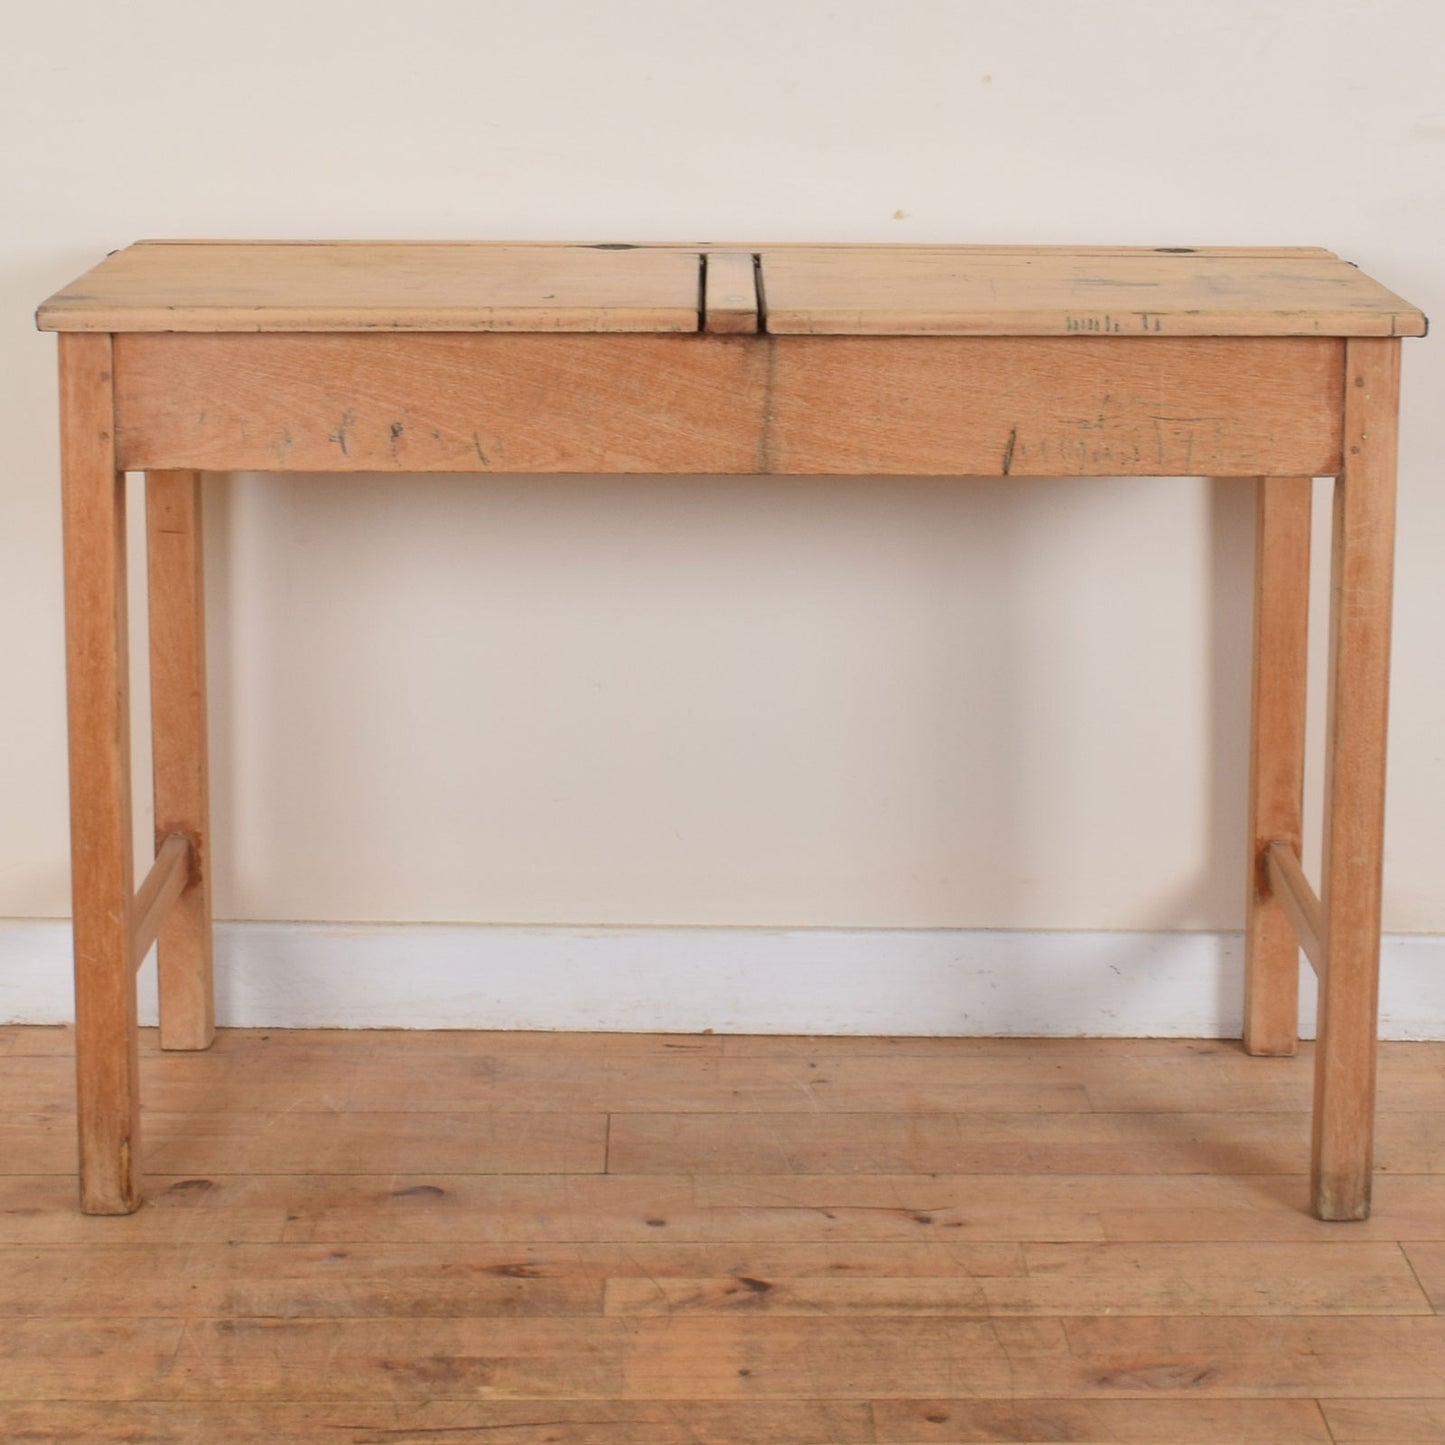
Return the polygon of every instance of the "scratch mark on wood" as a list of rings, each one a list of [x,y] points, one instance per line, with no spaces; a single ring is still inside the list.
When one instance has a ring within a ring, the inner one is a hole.
[[[1006,476],[1010,475],[1017,439],[1017,428],[1015,427],[1010,430],[1002,460],[1002,475]]]

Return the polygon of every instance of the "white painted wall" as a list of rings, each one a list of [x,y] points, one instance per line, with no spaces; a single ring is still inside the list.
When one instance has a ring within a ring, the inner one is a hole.
[[[246,476],[208,481],[218,913],[244,920],[1227,932],[1240,926],[1251,501],[1242,483],[429,478],[408,481]],[[1217,0],[1209,6],[1129,0],[651,3],[252,0],[245,6],[57,1],[8,10],[0,63],[0,437],[0,918],[59,918],[67,909],[60,557],[51,340],[30,329],[34,304],[110,249],[145,235],[1321,244],[1338,250],[1427,310],[1445,314],[1445,9],[1432,1]],[[1445,933],[1445,671],[1441,664],[1445,351],[1406,343],[1386,927],[1399,933]]]

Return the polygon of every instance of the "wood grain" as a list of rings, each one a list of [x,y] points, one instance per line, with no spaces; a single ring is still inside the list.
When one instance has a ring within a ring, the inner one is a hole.
[[[76,993],[76,1057],[81,1207],[88,1213],[127,1213],[138,1207],[139,1109],[135,988],[131,956],[132,858],[124,477],[118,472],[114,445],[112,346],[108,336],[73,336],[60,342],[60,396],[68,702],[72,899]]]
[[[952,1445],[962,1442],[1025,1442],[1029,1445],[1163,1445],[1335,1445],[1317,1405],[1311,1401],[1217,1400],[1113,1400],[971,1401],[949,1398],[920,1401],[875,1401],[873,1408],[877,1445],[919,1445],[930,1440]]]
[[[1261,477],[1257,484],[1249,785],[1249,846],[1246,888],[1244,1046],[1251,1055],[1287,1055],[1296,1052],[1298,1028],[1299,941],[1281,901],[1271,890],[1265,851],[1272,842],[1283,841],[1299,855],[1302,845],[1308,643],[1310,532],[1312,477]]]
[[[1198,1314],[1202,1315],[1429,1314],[1433,1311],[1408,1263],[1396,1245],[1288,1246],[1026,1244],[999,1261],[961,1254],[950,1271],[936,1257],[931,1273],[892,1276],[874,1266],[864,1271],[841,1266],[837,1273],[754,1272],[751,1264],[720,1277],[693,1277],[661,1271],[608,1278],[604,1311],[610,1315],[756,1314],[822,1317],[928,1316],[973,1317]]]
[[[185,889],[164,922],[158,940],[161,1043],[165,1049],[207,1049],[214,1038],[213,938],[210,885],[210,827],[202,504],[201,476],[195,471],[151,471],[146,478],[146,493],[152,752],[155,831],[158,843],[177,833],[189,843],[189,869]]]
[[[346,1129],[338,1130],[331,1115],[286,1112],[278,1116],[247,1112],[174,1115],[151,1111],[146,1166],[157,1173],[222,1174],[367,1173],[389,1170],[400,1172],[575,1174],[601,1171],[606,1143],[606,1115],[582,1113],[533,1114],[473,1113],[459,1118],[435,1112],[401,1119],[395,1113],[373,1112],[352,1114]]]
[[[855,250],[828,247],[764,248],[760,257],[770,333],[849,335],[1024,335],[1395,336],[1424,334],[1424,319],[1415,308],[1333,255],[1207,254],[1190,248],[1119,250],[1104,255],[1046,248]]]
[[[343,1318],[596,1316],[601,1313],[605,1276],[587,1268],[586,1251],[554,1257],[549,1264],[528,1263],[522,1250],[465,1244],[441,1252],[433,1245],[254,1244],[235,1242],[221,1250],[193,1243],[139,1244],[117,1242],[78,1259],[63,1260],[52,1247],[0,1247],[0,1318],[48,1318],[141,1319],[167,1317]],[[624,1265],[623,1258],[602,1261]]]
[[[1352,341],[1347,349],[1344,412],[1345,465],[1335,485],[1321,907],[1326,958],[1321,978],[1313,1134],[1313,1175],[1317,1210],[1325,1219],[1359,1219],[1369,1214],[1375,1085],[1385,778],[1393,568],[1400,346],[1397,341]]]
[[[704,331],[728,334],[756,334],[759,330],[759,298],[754,255],[749,252],[712,251],[704,255]]]
[[[668,1175],[696,1171],[766,1175],[895,1171],[901,1173],[999,1174],[1274,1173],[1292,1164],[1303,1167],[1307,1136],[1303,1118],[1289,1114],[1088,1113],[1082,1114],[771,1114],[750,1117],[727,1114],[651,1114],[639,1112],[613,1117],[609,1153],[612,1168],[623,1173]],[[1445,1163],[1445,1113],[1383,1115],[1379,1126],[1381,1165],[1397,1173],[1432,1173]]]
[[[155,1030],[143,1030],[149,1103],[160,1113],[304,1111],[526,1112],[881,1113],[1199,1113],[1309,1113],[1313,1044],[1305,1043],[1299,1056],[1261,1065],[1228,1040],[852,1038],[811,1039],[462,1032],[267,1030],[230,1029],[214,1045],[220,1065],[182,1055],[154,1054]],[[72,1039],[64,1029],[19,1027],[0,1031],[0,1111],[64,1112],[70,1105]],[[1384,1043],[1380,1051],[1388,1087],[1380,1102],[1383,1115],[1436,1110],[1445,1086],[1445,1044]]]
[[[1318,898],[1304,873],[1298,857],[1291,845],[1283,841],[1274,841],[1266,848],[1266,861],[1271,893],[1285,913],[1298,944],[1318,974],[1325,966],[1321,910]]]
[[[190,870],[190,845],[186,838],[173,833],[162,842],[151,867],[137,892],[134,900],[130,949],[133,967],[139,968],[153,945],[166,920],[185,888]]]
[[[1330,340],[967,338],[377,336],[361,349],[343,336],[130,335],[116,338],[118,443],[126,467],[342,471],[636,472],[903,475],[1255,475],[1263,471],[1334,472],[1339,461],[1342,343]]]
[[[1408,1399],[1361,1402],[1333,1400],[1321,1401],[1322,1413],[1329,1426],[1334,1445],[1437,1445],[1445,1436],[1445,1401],[1438,1399]]]
[[[1343,354],[1335,341],[1077,338],[776,337],[772,338],[767,392],[758,424],[759,471],[790,473],[1050,476],[1135,475],[1255,475],[1264,471],[1333,472],[1339,454],[1338,399]]]
[[[526,1404],[503,1400],[411,1399],[395,1396],[388,1400],[259,1403],[229,1400],[88,1404],[84,1402],[52,1401],[9,1408],[6,1419],[25,1445],[139,1445],[196,1445],[272,1445],[337,1438],[360,1445],[428,1445],[437,1441],[485,1441],[489,1445],[766,1445],[874,1445],[868,1402],[796,1401],[627,1401],[550,1399]],[[1262,1420],[1284,1424],[1289,1405],[1256,1406]],[[1283,1434],[1271,1438],[1272,1445],[1312,1445],[1315,1436]],[[1265,1438],[1240,1435],[1242,1442]]]
[[[874,1319],[861,1329],[856,1320],[679,1316],[637,1322],[624,1362],[624,1392],[642,1398],[765,1398],[910,1399],[927,1396],[1005,1398],[1200,1398],[1355,1396],[1393,1398],[1409,1385],[1437,1397],[1445,1395],[1445,1321],[1434,1316],[1361,1320],[1326,1317],[1308,1319],[1095,1317],[1019,1319]]]
[[[127,1226],[127,1241],[225,1244],[233,1240],[286,1243],[343,1242],[579,1244],[603,1238],[620,1243],[688,1242],[738,1245],[806,1242],[911,1244],[953,1238],[985,1241],[1322,1242],[1339,1233],[1309,1214],[1308,1176],[1300,1175],[881,1175],[757,1176],[475,1175],[159,1176],[147,1205]],[[74,1183],[63,1172],[0,1174],[0,1243],[84,1245],[94,1239],[93,1227],[73,1210]],[[1351,1239],[1445,1241],[1445,1183],[1438,1174],[1382,1177],[1377,1187],[1390,1222],[1366,1221],[1350,1231]]]
[[[251,241],[194,246],[155,242],[120,250],[42,304],[36,319],[42,329],[112,332],[371,331],[691,332],[698,330],[698,253],[671,249],[588,245],[544,247],[379,242],[349,246],[300,246]]]
[[[661,1319],[478,1318],[452,1319],[16,1321],[7,1328],[7,1371],[0,1379],[0,1399],[316,1401],[475,1399],[749,1400],[1082,1399],[1397,1398],[1406,1386],[1439,1398],[1445,1390],[1445,1321],[1436,1317],[1271,1319],[1090,1317],[978,1320],[949,1318],[857,1320],[678,1316]]]
[[[370,337],[363,348],[344,335],[133,335],[116,338],[121,392],[118,427],[124,463],[132,469],[179,466],[221,470],[586,472],[749,472],[755,470],[756,438],[750,417],[765,370],[765,351],[742,338],[710,336],[566,336],[409,334]]]
[[[759,252],[772,332],[779,334],[1421,335],[1425,322],[1418,310],[1330,252],[1307,248],[849,246],[581,243],[308,242],[151,242],[118,251],[41,305],[37,319],[43,329],[107,331],[364,330],[690,331],[697,328],[696,268],[700,257]]]

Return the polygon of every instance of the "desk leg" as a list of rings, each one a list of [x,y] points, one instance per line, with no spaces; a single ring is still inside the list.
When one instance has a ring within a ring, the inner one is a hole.
[[[1246,976],[1243,1038],[1246,1051],[1256,1055],[1291,1055],[1297,1048],[1300,948],[1292,924],[1270,891],[1265,851],[1273,840],[1288,841],[1297,857],[1301,851],[1305,727],[1312,478],[1304,477],[1262,477],[1257,482],[1255,598],[1249,789],[1250,849],[1246,899]]]
[[[1344,466],[1335,486],[1331,602],[1331,634],[1321,906],[1326,964],[1321,971],[1314,1102],[1312,1184],[1315,1210],[1323,1220],[1363,1219],[1369,1214],[1373,1140],[1386,741],[1393,564],[1399,353],[1398,339],[1353,339],[1347,345],[1344,414]]]
[[[138,1207],[139,1102],[135,988],[130,936],[133,888],[126,593],[125,484],[115,465],[111,340],[107,335],[63,334],[59,337],[74,953],[76,997],[76,1049],[81,1208],[92,1214],[122,1214]]]
[[[181,833],[191,844],[191,871],[188,884],[165,919],[158,938],[161,1048],[191,1050],[208,1048],[214,1036],[211,899],[209,881],[209,818],[201,490],[199,473],[191,471],[153,471],[146,477],[152,733],[156,839],[158,849],[168,836]]]

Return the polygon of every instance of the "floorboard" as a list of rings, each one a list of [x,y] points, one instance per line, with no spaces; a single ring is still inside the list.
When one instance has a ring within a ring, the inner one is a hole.
[[[1406,1445],[1445,1438],[1445,1046],[1391,1044],[1382,1048],[1376,1213],[1365,1224],[1322,1225],[1306,1212],[1311,1058],[1249,1059],[1231,1041],[890,1039],[234,1030],[204,1054],[163,1054],[143,1035],[145,1207],[127,1219],[88,1219],[75,1212],[72,1039],[67,1029],[0,1027],[0,1439],[128,1445],[481,1441],[494,1445],[952,1445],[959,1443]]]

